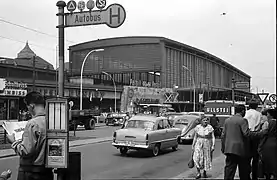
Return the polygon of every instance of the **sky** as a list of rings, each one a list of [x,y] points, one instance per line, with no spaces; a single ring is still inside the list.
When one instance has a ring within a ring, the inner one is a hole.
[[[97,25],[78,27],[65,28],[66,50],[71,45],[93,40],[113,37],[130,36],[162,36],[192,46],[210,53],[220,58],[238,68],[251,76],[251,86],[252,92],[261,92],[276,93],[276,0],[163,0],[107,0],[107,5],[115,3],[121,4],[126,9],[126,19],[123,25],[118,28],[110,28],[105,25]],[[0,0],[0,57],[16,58],[17,54],[25,45],[27,40],[31,48],[36,54],[51,63],[56,67],[58,35],[58,31],[56,27],[58,20],[56,14],[58,10],[56,6],[56,0],[15,0],[11,1],[5,0]],[[39,33],[3,22],[3,20],[33,29],[46,34]],[[68,51],[65,51],[65,61],[68,62]]]

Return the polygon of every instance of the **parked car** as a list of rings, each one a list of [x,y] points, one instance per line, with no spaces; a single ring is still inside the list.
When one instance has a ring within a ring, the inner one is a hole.
[[[132,117],[128,120],[125,128],[121,129],[115,131],[113,135],[113,141],[112,145],[118,149],[119,149],[121,154],[126,154],[129,149],[138,150],[146,150],[151,151],[154,156],[159,155],[160,151],[167,148],[171,148],[177,151],[179,139],[180,141],[181,130],[177,128],[172,128],[169,123],[168,119],[165,117],[158,117],[151,115],[137,115]]]
[[[105,122],[107,126],[111,124],[114,125],[123,125],[124,121],[124,120],[127,115],[126,113],[112,113],[108,114],[105,120]]]
[[[184,116],[179,116],[174,119],[173,127],[178,128],[182,131],[181,140],[180,138],[180,143],[192,143],[194,136],[195,133],[194,128],[200,123],[200,119],[199,116],[193,115],[182,115]]]

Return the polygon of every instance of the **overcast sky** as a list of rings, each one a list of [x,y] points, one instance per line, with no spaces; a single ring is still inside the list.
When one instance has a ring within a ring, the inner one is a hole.
[[[163,36],[192,46],[210,53],[233,65],[251,76],[251,86],[254,92],[263,90],[270,93],[276,92],[276,0],[163,0],[107,0],[107,4],[118,3],[124,6],[127,14],[126,20],[121,27],[114,29],[110,28],[105,25],[66,28],[65,32],[67,40],[73,42],[66,42],[66,48],[71,45],[82,42],[111,37],[128,36]],[[55,66],[57,38],[44,35],[9,24],[1,22],[1,19],[20,25],[28,27],[57,37],[57,14],[56,0],[0,0],[0,53],[0,57],[16,58],[17,54],[24,46],[24,42],[29,41],[30,46],[36,54],[43,58]],[[68,61],[68,52],[66,52],[66,61]],[[220,15],[225,12],[227,15]]]

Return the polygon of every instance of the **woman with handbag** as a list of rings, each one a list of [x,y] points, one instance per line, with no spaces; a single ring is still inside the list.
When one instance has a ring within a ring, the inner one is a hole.
[[[276,132],[277,134],[276,127],[276,108],[274,109],[270,109],[267,111],[268,125],[268,133],[261,139],[258,150],[260,156],[259,165],[259,171],[263,171],[261,173],[266,176],[266,179],[277,179],[277,161],[276,163],[277,156],[276,154],[277,150],[277,141]]]
[[[208,118],[204,118],[201,120],[201,124],[197,125],[195,128],[195,132],[192,146],[193,158],[194,164],[197,170],[196,180],[197,179],[201,178],[201,170],[203,170],[203,177],[207,179],[207,174],[206,172],[211,169],[212,165],[212,154],[214,150],[215,146],[215,140],[214,131],[213,127],[209,124],[209,120]]]

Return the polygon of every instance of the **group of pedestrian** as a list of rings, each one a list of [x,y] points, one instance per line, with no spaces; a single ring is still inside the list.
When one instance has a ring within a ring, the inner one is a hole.
[[[257,109],[259,104],[253,100],[249,105],[250,110],[246,110],[244,105],[237,105],[235,108],[235,115],[225,120],[222,138],[222,151],[226,156],[224,172],[224,179],[234,179],[237,167],[238,169],[240,179],[248,179],[257,180],[258,178],[275,179],[277,178],[276,155],[277,146],[276,125],[276,109],[270,109],[266,111],[267,117],[267,121]]]
[[[236,105],[234,109],[235,114],[229,118],[225,120],[221,137],[221,151],[226,156],[224,172],[224,179],[234,179],[237,168],[238,166],[238,170],[240,179],[248,179],[257,180],[258,178],[277,179],[277,163],[276,159],[277,145],[276,120],[276,109],[267,109],[262,112],[257,111],[258,105],[257,101],[249,101],[249,110],[246,110],[245,105]],[[201,123],[195,127],[195,133],[192,146],[192,161],[197,170],[196,179],[198,179],[202,177],[207,178],[207,171],[212,168],[212,164],[213,152],[215,148],[215,131],[218,121],[215,117],[209,118],[206,117],[201,119]],[[203,170],[203,176],[201,173]],[[210,121],[211,118],[213,122]]]

